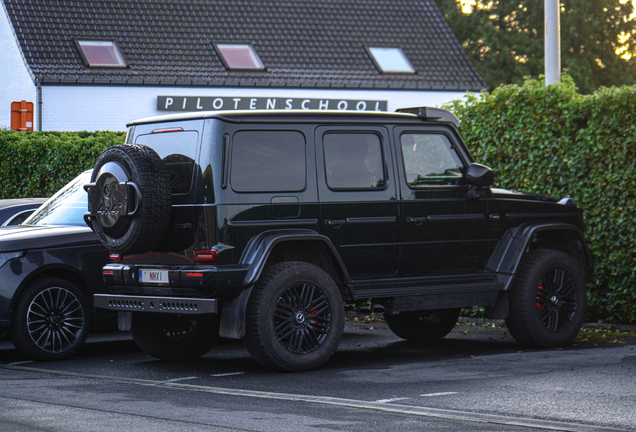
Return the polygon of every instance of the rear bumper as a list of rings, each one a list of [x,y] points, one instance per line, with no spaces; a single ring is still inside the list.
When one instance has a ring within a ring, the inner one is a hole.
[[[228,298],[235,297],[245,288],[244,279],[250,267],[243,265],[206,266],[200,265],[170,266],[134,264],[116,264],[112,263],[103,267],[102,274],[105,285],[109,288],[110,293],[131,296],[139,295],[160,296],[179,298]],[[168,280],[162,283],[140,282],[140,270],[152,270],[167,271]]]
[[[116,311],[137,312],[148,312],[170,314],[187,314],[191,315],[208,314],[214,314],[218,313],[217,299],[186,298],[176,297],[150,296],[128,295],[94,294],[94,307]]]

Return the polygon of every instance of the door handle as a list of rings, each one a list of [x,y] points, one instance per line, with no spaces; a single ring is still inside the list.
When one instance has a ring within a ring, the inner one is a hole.
[[[420,225],[428,219],[427,217],[407,217],[406,220],[407,223],[411,223],[415,224],[419,226]]]
[[[329,220],[329,219],[324,221],[324,224],[328,226],[332,226],[335,229],[339,228],[343,225],[346,224],[346,220]]]

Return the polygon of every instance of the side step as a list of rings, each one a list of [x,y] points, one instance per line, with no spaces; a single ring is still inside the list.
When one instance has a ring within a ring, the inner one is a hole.
[[[147,296],[125,295],[94,294],[94,303],[95,307],[109,310],[133,312],[149,312],[173,314],[214,314],[218,313],[217,299],[186,298],[176,297]]]

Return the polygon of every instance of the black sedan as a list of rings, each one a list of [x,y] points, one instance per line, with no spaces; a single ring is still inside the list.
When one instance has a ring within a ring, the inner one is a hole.
[[[92,295],[102,284],[101,269],[109,260],[108,252],[84,221],[83,216],[87,209],[87,195],[82,186],[90,181],[90,170],[80,175],[64,187],[20,225],[0,227],[0,334],[8,332],[13,343],[20,352],[30,358],[40,360],[53,360],[65,358],[77,353],[85,341],[94,318],[92,302]]]
[[[23,198],[21,199],[4,199],[0,200],[0,226],[17,225],[21,223],[32,214],[34,210],[41,206],[48,198]]]

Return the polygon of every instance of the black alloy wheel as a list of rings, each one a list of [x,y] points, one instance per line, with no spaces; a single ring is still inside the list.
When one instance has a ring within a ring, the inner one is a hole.
[[[508,295],[509,313],[506,323],[511,335],[520,343],[528,347],[547,348],[566,346],[574,340],[583,322],[587,303],[584,272],[579,263],[567,254],[557,250],[541,249],[528,252],[520,266],[513,285]]]
[[[305,371],[318,368],[330,359],[336,350],[344,329],[344,306],[341,294],[333,279],[322,269],[312,264],[303,262],[283,262],[267,266],[258,282],[253,288],[247,306],[245,336],[243,340],[251,356],[262,366],[278,371]]]
[[[573,277],[565,268],[552,268],[545,273],[541,279],[537,287],[537,291],[536,306],[540,321],[547,329],[553,332],[559,332],[564,330],[571,325],[576,314],[577,306],[577,294],[576,285]]]
[[[279,296],[273,317],[273,326],[278,340],[285,349],[294,354],[305,354],[315,351],[324,341],[328,334],[331,327],[331,310],[328,299],[322,289],[314,284],[306,282],[299,282],[289,286]]]
[[[147,354],[156,358],[169,361],[184,361],[197,359],[211,350],[219,340],[219,315],[202,315],[198,316],[170,314],[142,313],[133,313],[131,325],[131,334],[138,347]]]

